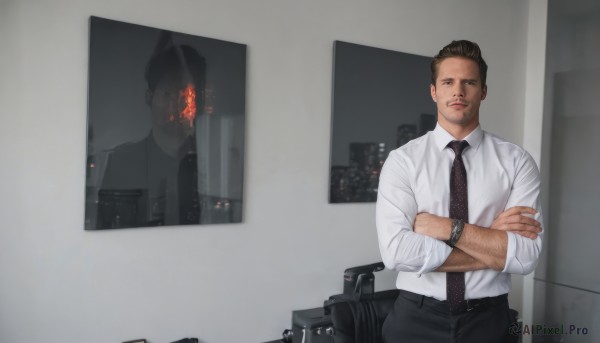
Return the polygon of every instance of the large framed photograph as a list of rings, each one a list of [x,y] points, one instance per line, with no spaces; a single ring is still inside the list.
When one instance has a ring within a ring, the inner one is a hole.
[[[94,17],[90,17],[90,26],[88,117],[87,136],[85,230],[242,222],[246,70],[246,45]]]
[[[336,41],[334,45],[334,71],[329,196],[329,203],[375,202],[377,195],[380,170],[389,152],[411,140],[435,128],[437,120],[435,106],[431,100],[429,88],[430,80],[429,68],[432,59],[428,57],[344,42]]]

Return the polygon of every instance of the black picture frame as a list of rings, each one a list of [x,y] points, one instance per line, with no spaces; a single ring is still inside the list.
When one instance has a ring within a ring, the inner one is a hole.
[[[85,226],[86,230],[116,229],[139,227],[229,223],[240,223],[242,218],[245,121],[246,71],[246,45],[91,16],[90,29]]]
[[[389,152],[411,140],[433,129],[437,120],[435,107],[431,99],[429,90],[431,57],[423,56],[339,41],[334,41],[331,143],[330,156],[329,203],[343,203],[372,202],[376,201],[380,170]]]

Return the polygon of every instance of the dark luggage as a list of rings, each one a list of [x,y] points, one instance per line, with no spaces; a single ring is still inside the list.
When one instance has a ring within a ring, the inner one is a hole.
[[[350,268],[344,272],[344,294],[331,296],[324,304],[325,312],[330,313],[334,330],[334,343],[382,343],[381,333],[383,322],[392,308],[399,293],[398,289],[374,292],[374,272],[380,271],[384,269],[383,263],[378,263]]]
[[[304,343],[334,343],[333,336],[334,334],[331,316],[325,313],[325,309],[322,307],[309,309],[293,311],[292,314],[292,331],[286,330],[288,334],[284,331],[284,338],[283,342]]]
[[[377,292],[374,291],[374,272],[384,270],[383,262],[350,268],[344,271],[344,285],[342,294],[334,295],[324,302],[324,307],[296,311],[292,311],[292,330],[284,331],[282,342],[295,343],[382,343],[381,330],[383,322],[391,309],[399,293],[397,289]]]

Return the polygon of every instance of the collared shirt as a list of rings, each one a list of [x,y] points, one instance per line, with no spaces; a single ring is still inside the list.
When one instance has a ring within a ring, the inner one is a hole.
[[[395,150],[390,153],[383,167],[380,177],[376,210],[376,220],[380,251],[386,267],[398,271],[397,288],[442,300],[446,300],[446,272],[433,272],[444,263],[452,249],[443,242],[413,231],[413,224],[418,213],[424,212],[449,218],[450,184],[450,172],[455,155],[446,144],[456,139],[438,124],[435,129]],[[541,222],[540,176],[535,161],[524,149],[484,131],[479,126],[464,139],[471,145],[462,152],[467,175],[469,222],[488,229],[499,214],[513,206],[527,206],[535,208],[538,212],[533,218]],[[465,299],[471,299],[494,296],[511,292],[511,274],[528,274],[534,270],[542,247],[543,232],[534,240],[509,232],[506,263],[501,272],[490,269],[465,272]]]
[[[126,227],[154,226],[159,225],[181,225],[199,222],[199,209],[194,206],[199,201],[195,196],[198,190],[197,161],[195,149],[196,144],[195,137],[189,137],[182,143],[175,156],[168,155],[159,145],[151,131],[147,137],[137,142],[122,144],[109,154],[107,165],[102,179],[101,190],[120,191],[139,191],[140,195],[135,207],[122,205],[122,209],[128,209],[128,215],[122,216],[129,219]],[[112,215],[119,212],[108,211],[108,218],[100,218],[99,229],[111,222]],[[115,204],[109,203],[109,206],[118,206]]]

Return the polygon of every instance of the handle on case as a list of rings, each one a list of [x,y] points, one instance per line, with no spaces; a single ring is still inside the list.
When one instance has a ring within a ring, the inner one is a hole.
[[[374,277],[373,273],[384,269],[384,264],[381,262],[371,264],[353,267],[349,268],[344,271],[344,294],[349,295],[353,295],[362,298],[373,294],[374,290]]]

